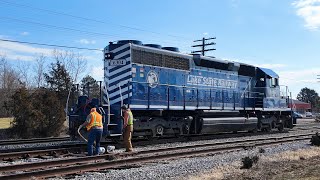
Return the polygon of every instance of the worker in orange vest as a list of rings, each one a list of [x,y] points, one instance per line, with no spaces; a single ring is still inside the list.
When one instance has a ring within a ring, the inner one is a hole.
[[[131,111],[128,107],[124,105],[121,107],[124,119],[123,131],[124,145],[125,143],[126,152],[132,152],[132,150],[133,150],[131,141],[133,129],[133,115]]]
[[[88,145],[87,149],[88,153],[88,156],[97,155],[99,154],[100,145],[101,137],[102,139],[103,128],[102,117],[96,110],[96,108],[92,108],[90,114],[87,116],[86,121],[80,126],[86,126],[87,131],[89,132],[88,141]],[[96,142],[95,147],[95,151],[93,154],[93,147],[94,141]]]

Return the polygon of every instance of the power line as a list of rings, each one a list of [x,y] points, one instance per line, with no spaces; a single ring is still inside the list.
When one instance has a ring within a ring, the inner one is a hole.
[[[46,28],[50,29],[56,29],[60,30],[65,31],[77,32],[89,35],[97,36],[112,37],[123,38],[119,35],[109,34],[104,33],[96,32],[89,31],[76,29],[74,28],[59,26],[47,24],[42,23],[38,22],[24,20],[15,18],[7,17],[0,17],[0,19],[10,20],[10,22],[15,21],[20,23],[29,24]],[[167,43],[170,41],[161,41]],[[185,47],[187,47],[186,45]]]
[[[98,51],[104,51],[101,49],[95,49],[91,48],[77,47],[72,46],[58,45],[51,44],[41,43],[32,42],[22,41],[11,40],[5,39],[0,39],[0,41],[7,42],[11,42],[25,44],[29,44],[36,45],[45,46],[54,47],[65,48],[74,49],[83,50]]]
[[[110,25],[111,24],[124,28],[138,31],[147,32],[155,34],[161,35],[163,34],[161,33],[157,32],[143,29],[120,24],[114,23],[110,21],[108,22],[100,20],[93,19],[85,17],[78,16],[61,12],[51,10],[47,9],[40,8],[28,5],[15,3],[3,0],[0,0],[1,2],[12,6],[29,8],[32,9],[40,11],[47,12],[53,14],[66,16],[78,19],[95,22],[98,23],[106,24]],[[164,35],[177,38],[186,39],[188,39],[185,37],[168,34],[164,34],[162,35]]]
[[[96,32],[87,31],[85,30],[81,30],[73,28],[58,26],[47,24],[36,22],[24,20],[14,18],[6,17],[0,17],[0,19],[5,19],[18,22],[24,23],[31,24],[48,28],[52,28],[57,29],[71,31],[78,32],[86,34],[89,34],[101,36],[115,37],[119,37],[120,36],[108,34]]]

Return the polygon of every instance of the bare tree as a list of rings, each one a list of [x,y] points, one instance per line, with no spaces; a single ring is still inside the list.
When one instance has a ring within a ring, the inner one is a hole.
[[[52,54],[54,60],[62,63],[72,78],[72,80],[75,84],[81,76],[81,75],[85,74],[85,73],[87,69],[87,61],[84,56],[79,53],[74,53],[76,52],[70,51],[54,50]]]
[[[2,117],[9,116],[9,112],[6,110],[5,106],[5,102],[7,102],[13,93],[17,88],[22,86],[20,79],[19,81],[19,76],[18,72],[16,72],[15,68],[14,70],[8,62],[5,55],[0,55],[0,116]]]
[[[83,57],[85,56],[83,56],[78,53],[78,54],[75,55],[74,63],[71,64],[71,72],[70,70],[72,77],[73,75],[73,80],[74,82],[78,82],[79,77],[84,74],[87,69],[87,60]]]
[[[32,88],[32,82],[31,84],[32,74],[30,72],[30,64],[31,66],[30,62],[21,61],[17,66],[17,68],[16,68],[19,75],[19,81],[25,85],[25,87],[30,88]]]
[[[0,57],[0,64],[1,68],[0,75],[1,80],[0,81],[0,86],[2,89],[5,87],[6,81],[6,77],[5,79],[6,74],[6,70],[8,65],[7,63],[6,56],[3,54],[1,54]]]
[[[37,88],[39,88],[43,86],[44,84],[44,75],[46,68],[45,69],[45,64],[46,56],[43,54],[41,54],[35,58],[35,64],[33,68],[35,73],[34,78],[35,84]]]

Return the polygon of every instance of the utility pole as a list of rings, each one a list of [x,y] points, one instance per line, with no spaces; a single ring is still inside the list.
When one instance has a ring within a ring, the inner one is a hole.
[[[204,38],[203,36],[203,38],[199,40],[195,40],[194,42],[200,42],[200,41],[203,43],[195,45],[191,46],[193,47],[201,47],[201,50],[193,51],[192,52],[192,53],[196,53],[201,52],[202,56],[206,55],[205,54],[205,52],[210,51],[217,50],[213,48],[211,49],[206,49],[206,46],[214,45],[217,43],[211,42],[206,43],[207,40],[211,40],[216,39],[216,37],[210,38]]]

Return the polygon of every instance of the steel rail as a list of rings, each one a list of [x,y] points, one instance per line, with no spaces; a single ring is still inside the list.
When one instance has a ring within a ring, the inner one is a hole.
[[[42,150],[35,150],[16,152],[4,153],[0,153],[0,160],[7,161],[12,161],[13,159],[22,158],[28,158],[36,156],[47,155],[52,155],[67,154],[71,152],[84,152],[81,150],[85,149],[85,146],[81,146],[81,145],[79,146],[66,147],[54,148],[50,148]]]
[[[294,135],[280,137],[262,138],[242,140],[238,140],[230,142],[226,142],[210,143],[194,145],[183,146],[142,151],[131,154],[127,154],[127,153],[110,155],[110,154],[91,157],[85,157],[61,160],[59,161],[48,161],[37,163],[20,164],[11,166],[5,166],[1,167],[1,172],[8,172],[20,170],[27,170],[41,168],[46,168],[46,170],[9,175],[0,176],[0,179],[28,179],[31,177],[36,177],[40,178],[51,177],[57,175],[63,175],[88,171],[92,171],[112,168],[135,164],[139,162],[142,163],[157,160],[181,157],[186,157],[229,151],[240,150],[249,147],[255,147],[267,145],[276,144],[293,141],[310,139],[310,137],[314,133]],[[105,159],[115,158],[116,157],[121,157],[125,159],[105,161]],[[195,150],[195,148],[202,148],[207,147],[204,149]],[[224,147],[218,147],[216,146],[227,145]],[[87,163],[89,162],[93,162],[89,164],[80,164],[83,163]],[[59,168],[48,168],[53,167],[59,166]],[[169,153],[167,154],[160,154],[162,153]],[[67,165],[74,165],[72,166],[65,166]],[[188,150],[186,151],[180,151],[182,150]],[[125,156],[131,156],[128,158]]]
[[[12,161],[17,158],[27,158],[37,156],[45,155],[60,154],[64,154],[68,152],[68,151],[73,152],[78,149],[80,149],[76,152],[82,151],[81,152],[85,151],[86,143],[79,142],[74,144],[67,144],[55,146],[45,147],[22,148],[20,149],[0,150],[0,160],[7,160]],[[208,140],[228,138],[249,137],[251,136],[251,134],[243,133],[239,132],[238,134],[228,134],[230,133],[223,134],[219,134],[200,136],[194,136],[182,137],[178,139],[157,139],[151,142],[149,141],[138,141],[132,143],[136,146],[145,146],[155,144],[171,143],[178,142],[195,141]],[[307,130],[311,132],[318,131],[320,127],[311,127],[309,128],[298,129],[301,130]],[[254,134],[255,135],[278,134],[282,133],[276,132],[272,132],[266,133],[263,132]],[[113,144],[119,147],[123,147],[119,144],[116,144],[110,142],[106,142],[107,144]],[[184,139],[188,137],[190,139]],[[105,142],[101,142],[104,144]]]
[[[69,137],[52,137],[50,138],[41,138],[25,139],[8,140],[1,140],[0,142],[0,146],[7,145],[25,144],[39,143],[52,142],[66,141],[70,141],[72,139]]]

